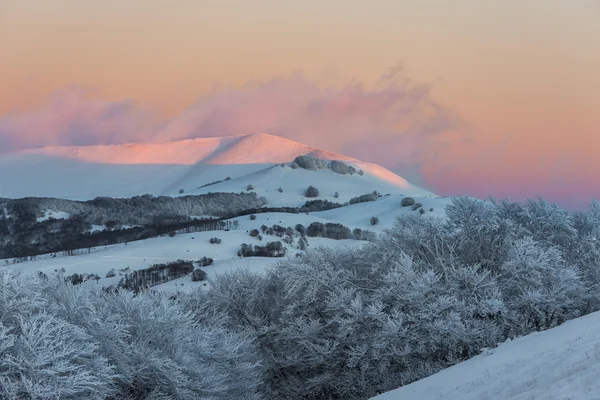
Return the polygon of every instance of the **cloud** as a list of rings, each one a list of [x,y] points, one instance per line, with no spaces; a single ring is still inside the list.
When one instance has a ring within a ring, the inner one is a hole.
[[[493,135],[471,127],[451,109],[440,104],[432,98],[429,86],[411,81],[400,67],[390,69],[373,87],[367,87],[357,80],[338,86],[327,86],[297,74],[248,84],[240,88],[222,87],[198,101],[172,120],[164,120],[132,101],[109,101],[101,99],[94,91],[80,87],[69,87],[55,93],[39,106],[24,113],[0,117],[0,152],[53,145],[81,145],[160,141],[254,133],[269,133],[386,166],[416,184],[431,189],[438,194],[507,197],[517,200],[540,195],[568,207],[581,208],[595,198],[600,198],[600,189],[588,183],[598,181],[599,164],[593,150],[596,136],[584,133],[553,136],[545,133],[523,132],[501,135]]]
[[[111,144],[150,141],[168,141],[189,138],[223,136],[253,133],[270,133],[317,147],[378,163],[401,172],[410,170],[409,178],[418,179],[419,165],[438,149],[442,135],[458,128],[462,123],[456,114],[432,99],[429,86],[412,82],[400,67],[394,67],[384,74],[373,88],[366,88],[361,82],[353,81],[341,86],[324,86],[299,74],[276,78],[268,81],[250,83],[240,88],[223,88],[200,100],[172,120],[164,121],[130,101],[109,102],[98,98],[92,91],[77,87],[69,87],[54,94],[42,105],[25,113],[0,118],[0,151],[55,145]]]
[[[135,141],[142,141],[148,138],[148,132],[152,137],[162,125],[152,113],[139,109],[132,101],[109,102],[95,97],[93,91],[80,87],[68,87],[53,94],[39,107],[17,115],[8,115],[0,118],[0,152],[18,149],[62,145],[112,144]]]

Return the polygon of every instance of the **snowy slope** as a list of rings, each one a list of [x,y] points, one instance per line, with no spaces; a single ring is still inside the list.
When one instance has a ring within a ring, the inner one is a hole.
[[[161,237],[95,248],[88,254],[85,248],[82,255],[66,256],[59,253],[54,257],[47,255],[38,256],[35,260],[17,263],[13,263],[13,259],[0,260],[0,266],[17,271],[41,271],[50,275],[64,267],[66,276],[75,273],[97,274],[102,278],[98,283],[107,286],[117,282],[120,278],[118,271],[129,267],[131,271],[148,267],[153,264],[170,262],[178,259],[197,260],[205,256],[214,259],[215,264],[204,268],[210,280],[220,273],[243,267],[256,271],[261,271],[276,260],[272,258],[253,257],[247,258],[239,258],[236,253],[242,243],[263,245],[268,241],[282,240],[275,236],[264,235],[263,241],[250,237],[248,233],[251,229],[260,229],[261,225],[271,226],[277,224],[286,227],[301,224],[307,226],[314,222],[338,222],[352,229],[356,228],[365,229],[378,233],[387,228],[391,228],[396,217],[403,214],[418,214],[409,207],[400,207],[401,196],[386,196],[372,202],[356,204],[332,210],[305,214],[279,213],[264,213],[256,214],[256,219],[252,220],[247,216],[237,218],[239,225],[238,230],[198,232],[187,234],[179,234],[174,237]],[[335,240],[323,238],[308,238],[309,250],[322,246],[332,248],[361,246],[367,242],[354,240]],[[427,210],[425,216],[443,216],[445,206],[450,202],[449,198],[416,198]],[[189,276],[155,287],[162,290],[186,290],[205,283],[191,282]],[[292,256],[301,251],[297,249],[296,242],[292,245],[283,244],[288,248],[288,255]],[[217,245],[208,243],[211,237],[220,237],[223,243]],[[107,272],[114,269],[117,273],[116,278],[105,278]],[[374,226],[369,223],[372,216],[379,217],[380,223]],[[54,217],[61,216],[53,213]]]
[[[322,198],[333,199],[334,191],[340,192],[339,201],[346,201],[353,197],[376,190],[381,193],[432,196],[432,193],[412,185],[383,167],[306,146],[293,141],[264,134],[215,138],[204,138],[163,143],[102,146],[56,147],[24,150],[0,156],[0,197],[16,198],[29,196],[50,197],[84,200],[99,196],[124,197],[146,194],[177,196],[182,188],[185,194],[197,194],[211,192],[241,192],[249,184],[253,185],[260,196],[266,196],[272,206],[304,203],[303,192],[310,183],[322,190]],[[340,160],[365,171],[364,175],[339,175],[329,170],[311,171],[276,166],[276,164],[289,163],[297,156],[306,154],[329,160]],[[201,186],[226,178],[232,179],[215,185]],[[283,193],[276,191],[281,186]]]
[[[504,343],[495,349],[486,351],[481,355],[406,386],[372,398],[378,400],[431,400],[435,399],[456,400],[520,399],[525,400],[596,400],[600,398],[600,311],[568,322],[556,328],[547,331],[534,333],[518,339]]]

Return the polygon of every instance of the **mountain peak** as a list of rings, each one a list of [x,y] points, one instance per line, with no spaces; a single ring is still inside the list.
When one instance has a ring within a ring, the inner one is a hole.
[[[323,186],[334,188],[338,185],[340,191],[350,188],[358,193],[368,187],[380,191],[406,193],[430,193],[414,186],[401,177],[378,165],[357,160],[353,158],[312,147],[281,137],[263,133],[255,134],[181,140],[163,143],[134,143],[115,145],[59,146],[25,150],[0,157],[0,175],[5,177],[0,188],[0,197],[57,197],[83,200],[99,196],[128,197],[148,193],[156,195],[177,195],[182,189],[186,194],[210,191],[243,191],[247,185],[256,183],[259,174],[264,183],[266,195],[279,186],[290,186],[290,179],[297,184],[308,185],[313,180],[320,180]],[[292,173],[290,167],[269,171],[274,165],[291,163],[296,157],[306,155],[326,160],[337,160],[345,162],[364,172],[365,176],[353,177],[309,171],[297,171]],[[236,181],[213,186],[227,177]],[[304,195],[299,185],[297,191],[300,198]]]

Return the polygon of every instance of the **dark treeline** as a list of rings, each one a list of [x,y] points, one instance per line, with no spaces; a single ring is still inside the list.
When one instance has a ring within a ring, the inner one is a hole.
[[[146,225],[154,223],[156,219],[196,216],[205,216],[224,217],[251,208],[258,208],[266,204],[266,200],[257,196],[253,191],[248,193],[213,193],[175,197],[145,195],[128,198],[120,198],[100,197],[87,201],[76,201],[53,198],[36,198],[32,197],[8,200],[0,203],[0,210],[5,208],[10,216],[24,223],[34,223],[36,218],[43,217],[45,210],[49,210],[82,216],[86,222],[96,225],[105,225],[112,221],[127,225]]]
[[[67,229],[80,218],[74,217],[64,220],[49,220],[36,224],[34,228],[18,233],[12,240],[0,247],[0,258],[24,258],[43,254],[64,252],[72,256],[75,250],[83,249],[141,240],[181,231],[187,233],[207,231],[223,230],[233,226],[220,219],[194,219],[178,222],[167,221],[163,223],[159,222],[140,227],[133,227],[125,229],[108,230],[89,232]],[[59,230],[55,231],[47,228],[56,224],[63,227]],[[79,226],[85,226],[85,223],[78,223]]]
[[[178,260],[173,262],[167,263],[155,264],[147,268],[134,271],[126,274],[115,287],[109,287],[108,290],[122,288],[137,293],[141,290],[145,289],[188,275],[194,271],[194,267],[192,261]]]
[[[0,206],[0,258],[11,258],[22,259],[43,254],[65,252],[69,255],[74,255],[76,250],[147,239],[177,231],[192,232],[226,229],[233,226],[225,220],[261,213],[304,213],[322,211],[342,207],[342,204],[320,199],[307,201],[302,207],[263,207],[265,200],[255,194],[214,193],[200,196],[183,196],[178,198],[143,196],[126,199],[98,198],[84,202],[47,198],[27,198],[3,201]],[[49,218],[38,223],[37,219],[43,215],[43,209],[70,213],[71,217],[64,219]],[[315,236],[322,236],[337,239],[353,237],[349,233],[342,235],[318,232]],[[191,219],[191,215],[215,215],[215,218]],[[107,229],[90,232],[92,225],[101,224]],[[8,212],[9,218],[4,218],[4,209]],[[132,223],[137,226],[126,226]],[[219,206],[212,205],[219,202]]]

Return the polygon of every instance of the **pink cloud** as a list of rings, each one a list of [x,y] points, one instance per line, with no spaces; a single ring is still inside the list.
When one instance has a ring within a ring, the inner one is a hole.
[[[412,178],[417,179],[418,165],[436,137],[459,126],[462,122],[453,112],[437,103],[430,95],[428,86],[414,83],[406,77],[400,66],[382,76],[376,87],[367,89],[359,82],[352,82],[340,87],[324,87],[300,74],[277,78],[264,82],[250,83],[241,88],[224,88],[198,101],[171,121],[162,121],[147,110],[141,109],[132,101],[110,102],[94,97],[91,92],[78,87],[67,88],[52,95],[44,104],[26,113],[0,118],[0,150],[58,145],[109,144],[146,141],[168,141],[187,138],[220,136],[264,132],[375,162],[394,168],[399,165],[410,166]]]
[[[155,132],[160,125],[158,119],[148,112],[137,108],[134,103],[130,101],[110,102],[94,97],[92,91],[81,87],[69,87],[55,93],[48,98],[44,104],[23,114],[0,117],[0,152],[15,149],[62,145],[111,144],[122,143],[126,141],[141,141],[148,137],[148,132]]]
[[[578,207],[600,197],[600,191],[587,183],[599,179],[596,158],[583,162],[574,147],[563,151],[568,157],[561,160],[550,156],[550,148],[523,139],[532,135],[509,135],[499,141],[490,140],[484,133],[475,131],[451,109],[434,100],[427,85],[415,83],[408,79],[401,68],[394,68],[384,75],[376,87],[368,88],[356,81],[340,87],[325,87],[299,74],[249,84],[240,88],[223,88],[198,101],[174,119],[165,121],[131,101],[110,102],[100,99],[88,90],[77,87],[67,88],[54,94],[42,105],[25,113],[0,117],[0,151],[54,145],[110,144],[151,141],[168,141],[187,138],[223,136],[265,132],[383,165],[416,183],[441,194],[510,197],[516,200],[540,194],[563,205]]]

